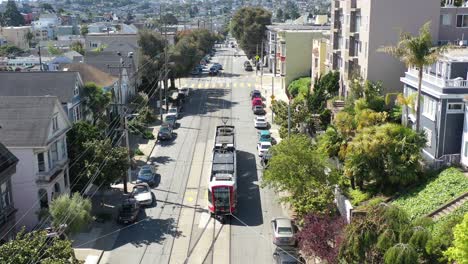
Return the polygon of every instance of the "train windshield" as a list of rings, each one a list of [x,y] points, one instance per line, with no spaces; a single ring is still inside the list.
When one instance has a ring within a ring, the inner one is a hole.
[[[218,188],[213,188],[214,201],[215,211],[220,212],[230,212],[230,196],[229,187],[216,187]]]

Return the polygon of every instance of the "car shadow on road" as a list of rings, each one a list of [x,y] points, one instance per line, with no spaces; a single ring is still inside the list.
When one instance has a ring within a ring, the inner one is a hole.
[[[150,157],[149,161],[156,165],[163,165],[168,163],[174,161],[174,159],[168,156],[158,156],[156,157]]]
[[[246,224],[249,226],[258,226],[263,224],[262,205],[261,206],[260,190],[257,183],[258,179],[256,160],[254,154],[242,151],[237,151],[237,155],[238,185],[237,189],[238,197],[238,208],[235,217],[239,218],[243,222],[241,222],[235,218],[232,219],[231,224],[234,225],[242,225]]]
[[[121,230],[118,237],[113,246],[113,249],[118,248],[125,245],[130,244],[137,248],[152,244],[154,243],[161,244],[170,236],[175,238],[180,236],[181,232],[177,230],[175,220],[174,218],[160,219],[155,219],[147,217],[143,210],[138,219],[140,220],[137,224],[133,225]]]

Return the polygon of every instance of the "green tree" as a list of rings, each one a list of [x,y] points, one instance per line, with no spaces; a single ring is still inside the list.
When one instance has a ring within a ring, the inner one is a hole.
[[[434,64],[438,59],[443,48],[434,46],[430,30],[430,22],[426,22],[421,29],[418,36],[413,36],[408,33],[401,33],[400,40],[396,46],[383,47],[379,50],[390,54],[398,58],[409,67],[416,67],[418,70],[418,88],[417,86],[418,93],[416,103],[416,131],[420,131],[420,105],[422,100],[421,95],[421,89],[424,67]]]
[[[452,261],[454,261],[459,264],[468,264],[468,213],[466,213],[462,222],[454,227],[453,232],[454,237],[453,246],[448,249],[444,254],[446,256]]]
[[[47,3],[43,3],[39,6],[42,6],[40,7],[46,11],[52,12],[55,13],[55,11],[51,4]]]
[[[0,56],[6,56],[4,57],[11,56],[16,56],[22,54],[24,51],[21,49],[13,45],[2,45],[4,46],[0,46]]]
[[[140,30],[138,38],[138,44],[140,47],[141,57],[140,64],[142,80],[142,86],[140,87],[140,91],[144,91],[145,93],[149,94],[150,90],[153,86],[154,82],[158,82],[161,77],[159,73],[162,69],[164,61],[164,51],[167,45],[166,40],[158,33],[153,31],[145,30]]]
[[[91,124],[85,121],[79,121],[74,123],[71,130],[67,134],[67,147],[69,159],[75,164],[70,168],[69,172],[69,176],[71,184],[71,190],[74,192],[81,192],[84,186],[84,181],[79,182],[81,178],[87,178],[83,175],[82,171],[85,165],[85,159],[93,159],[91,148],[87,148],[84,144],[88,141],[93,140],[99,140],[103,139],[102,133],[98,127]],[[79,186],[74,183],[80,183]]]
[[[79,262],[75,257],[71,241],[69,240],[64,240],[57,238],[48,238],[46,231],[37,231],[26,233],[24,229],[16,235],[15,239],[8,242],[0,246],[0,263],[9,263],[22,264],[33,263],[56,264],[60,263],[63,264],[78,264]]]
[[[362,190],[364,187],[364,182],[373,183],[382,190],[390,190],[397,187],[406,186],[416,181],[420,170],[421,152],[426,143],[425,136],[401,125],[387,123],[389,124],[367,127],[361,130],[348,144],[344,170],[345,174],[351,181],[353,189],[355,188],[355,182]]]
[[[419,259],[424,257],[425,253],[425,248],[431,236],[429,231],[430,225],[430,221],[422,221],[410,222],[409,218],[405,211],[395,206],[382,203],[373,203],[364,208],[365,215],[355,217],[351,223],[347,226],[342,244],[340,250],[340,259],[347,263],[402,263],[418,263]]]
[[[281,22],[283,21],[284,13],[282,9],[280,8],[278,8],[276,12],[276,19],[277,21]]]
[[[91,140],[84,143],[84,147],[88,150],[90,158],[86,158],[84,161],[85,177],[82,177],[79,185],[84,186],[90,179],[94,179],[94,184],[99,186],[100,185],[106,186],[120,179],[126,175],[129,164],[127,159],[128,155],[127,149],[123,147],[115,147],[109,139],[103,140]]]
[[[233,16],[231,23],[231,30],[232,34],[239,42],[240,46],[245,52],[248,58],[252,58],[256,55],[257,51],[257,47],[260,46],[261,42],[264,37],[266,29],[266,25],[270,25],[272,16],[270,12],[262,8],[258,7],[243,7],[236,12]]]
[[[3,24],[7,26],[20,26],[25,24],[24,18],[18,10],[16,4],[14,0],[8,0],[7,4],[6,5],[5,10],[3,14]]]
[[[89,32],[88,26],[86,24],[82,24],[80,27],[80,33],[82,36],[86,36]]]
[[[54,55],[61,55],[63,53],[59,48],[55,47],[52,43],[48,43],[47,49],[49,53],[49,54]]]
[[[286,2],[285,9],[285,14],[287,14],[288,19],[296,19],[300,17],[299,10],[297,5],[296,2],[289,0]]]
[[[311,84],[311,78],[309,77],[303,77],[295,80],[290,83],[287,89],[290,96],[295,97],[299,95],[300,94],[304,96],[310,92]]]
[[[33,43],[34,38],[34,34],[30,31],[28,31],[25,36],[28,43],[28,46],[31,47]]]
[[[75,51],[81,54],[82,55],[86,54],[85,53],[85,50],[83,45],[80,41],[76,41],[70,44],[70,49]]]
[[[178,21],[174,14],[170,13],[168,13],[162,16],[162,23],[169,25],[174,25],[178,24]]]
[[[333,185],[337,180],[327,174],[326,169],[328,165],[324,156],[318,152],[314,145],[311,143],[310,139],[303,135],[291,135],[291,137],[285,139],[271,149],[272,157],[267,168],[264,173],[262,184],[263,187],[270,187],[279,192],[286,191],[291,195],[283,200],[292,204],[299,215],[304,215],[310,212],[327,212],[330,208],[333,198]]]
[[[111,93],[103,90],[103,88],[98,86],[94,83],[86,83],[83,89],[83,98],[85,109],[84,111],[85,113],[93,116],[93,123],[96,124],[100,120],[102,120],[106,110],[109,105],[111,101],[112,97]]]
[[[92,218],[91,215],[91,203],[90,199],[81,197],[79,193],[75,192],[71,197],[67,194],[63,194],[56,198],[51,202],[49,211],[52,218],[52,224],[55,228],[59,228],[63,224],[67,224],[67,233],[74,234],[78,232],[90,222]]]

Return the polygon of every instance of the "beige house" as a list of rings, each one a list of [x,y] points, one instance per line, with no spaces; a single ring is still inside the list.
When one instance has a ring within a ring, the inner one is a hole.
[[[323,38],[323,36],[329,30],[325,29],[314,29],[310,30],[300,29],[278,29],[280,30],[275,30],[276,34],[275,40],[272,44],[274,48],[270,50],[276,50],[276,56],[272,56],[274,61],[270,64],[271,68],[276,66],[276,70],[273,69],[274,72],[279,73],[282,78],[282,88],[285,89],[294,80],[300,77],[309,76],[311,73],[312,61],[304,58],[312,58],[312,44],[313,40]]]
[[[28,49],[29,47],[29,43],[27,39],[27,35],[31,30],[31,26],[20,26],[18,27],[0,27],[0,35],[4,37],[8,42],[22,49]]]
[[[331,7],[332,23],[332,30],[330,38],[330,50],[327,63],[331,65],[331,69],[340,71],[341,81],[341,95],[348,95],[348,82],[354,76],[359,75],[363,78],[373,81],[382,81],[384,86],[384,92],[400,91],[402,86],[398,78],[403,75],[406,69],[404,65],[392,56],[378,51],[382,46],[394,45],[398,42],[401,31],[417,34],[422,25],[428,21],[432,21],[431,29],[434,40],[437,40],[439,31],[440,9],[440,0],[391,0],[334,0]]]
[[[317,78],[326,73],[327,72],[326,63],[325,65],[327,54],[327,47],[329,40],[326,36],[322,38],[313,40],[312,46],[311,77],[313,78]],[[313,86],[313,81],[312,84]]]

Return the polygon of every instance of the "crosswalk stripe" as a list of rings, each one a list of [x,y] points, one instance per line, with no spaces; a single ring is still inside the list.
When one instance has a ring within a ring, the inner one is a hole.
[[[202,88],[202,83],[199,83],[198,86],[198,88]]]
[[[191,88],[195,88],[195,84],[193,82],[190,86]]]
[[[250,89],[251,85],[249,82],[247,85]]]
[[[233,86],[236,87],[237,87],[237,83],[234,83]]]
[[[209,83],[205,83],[205,88],[209,88]]]

